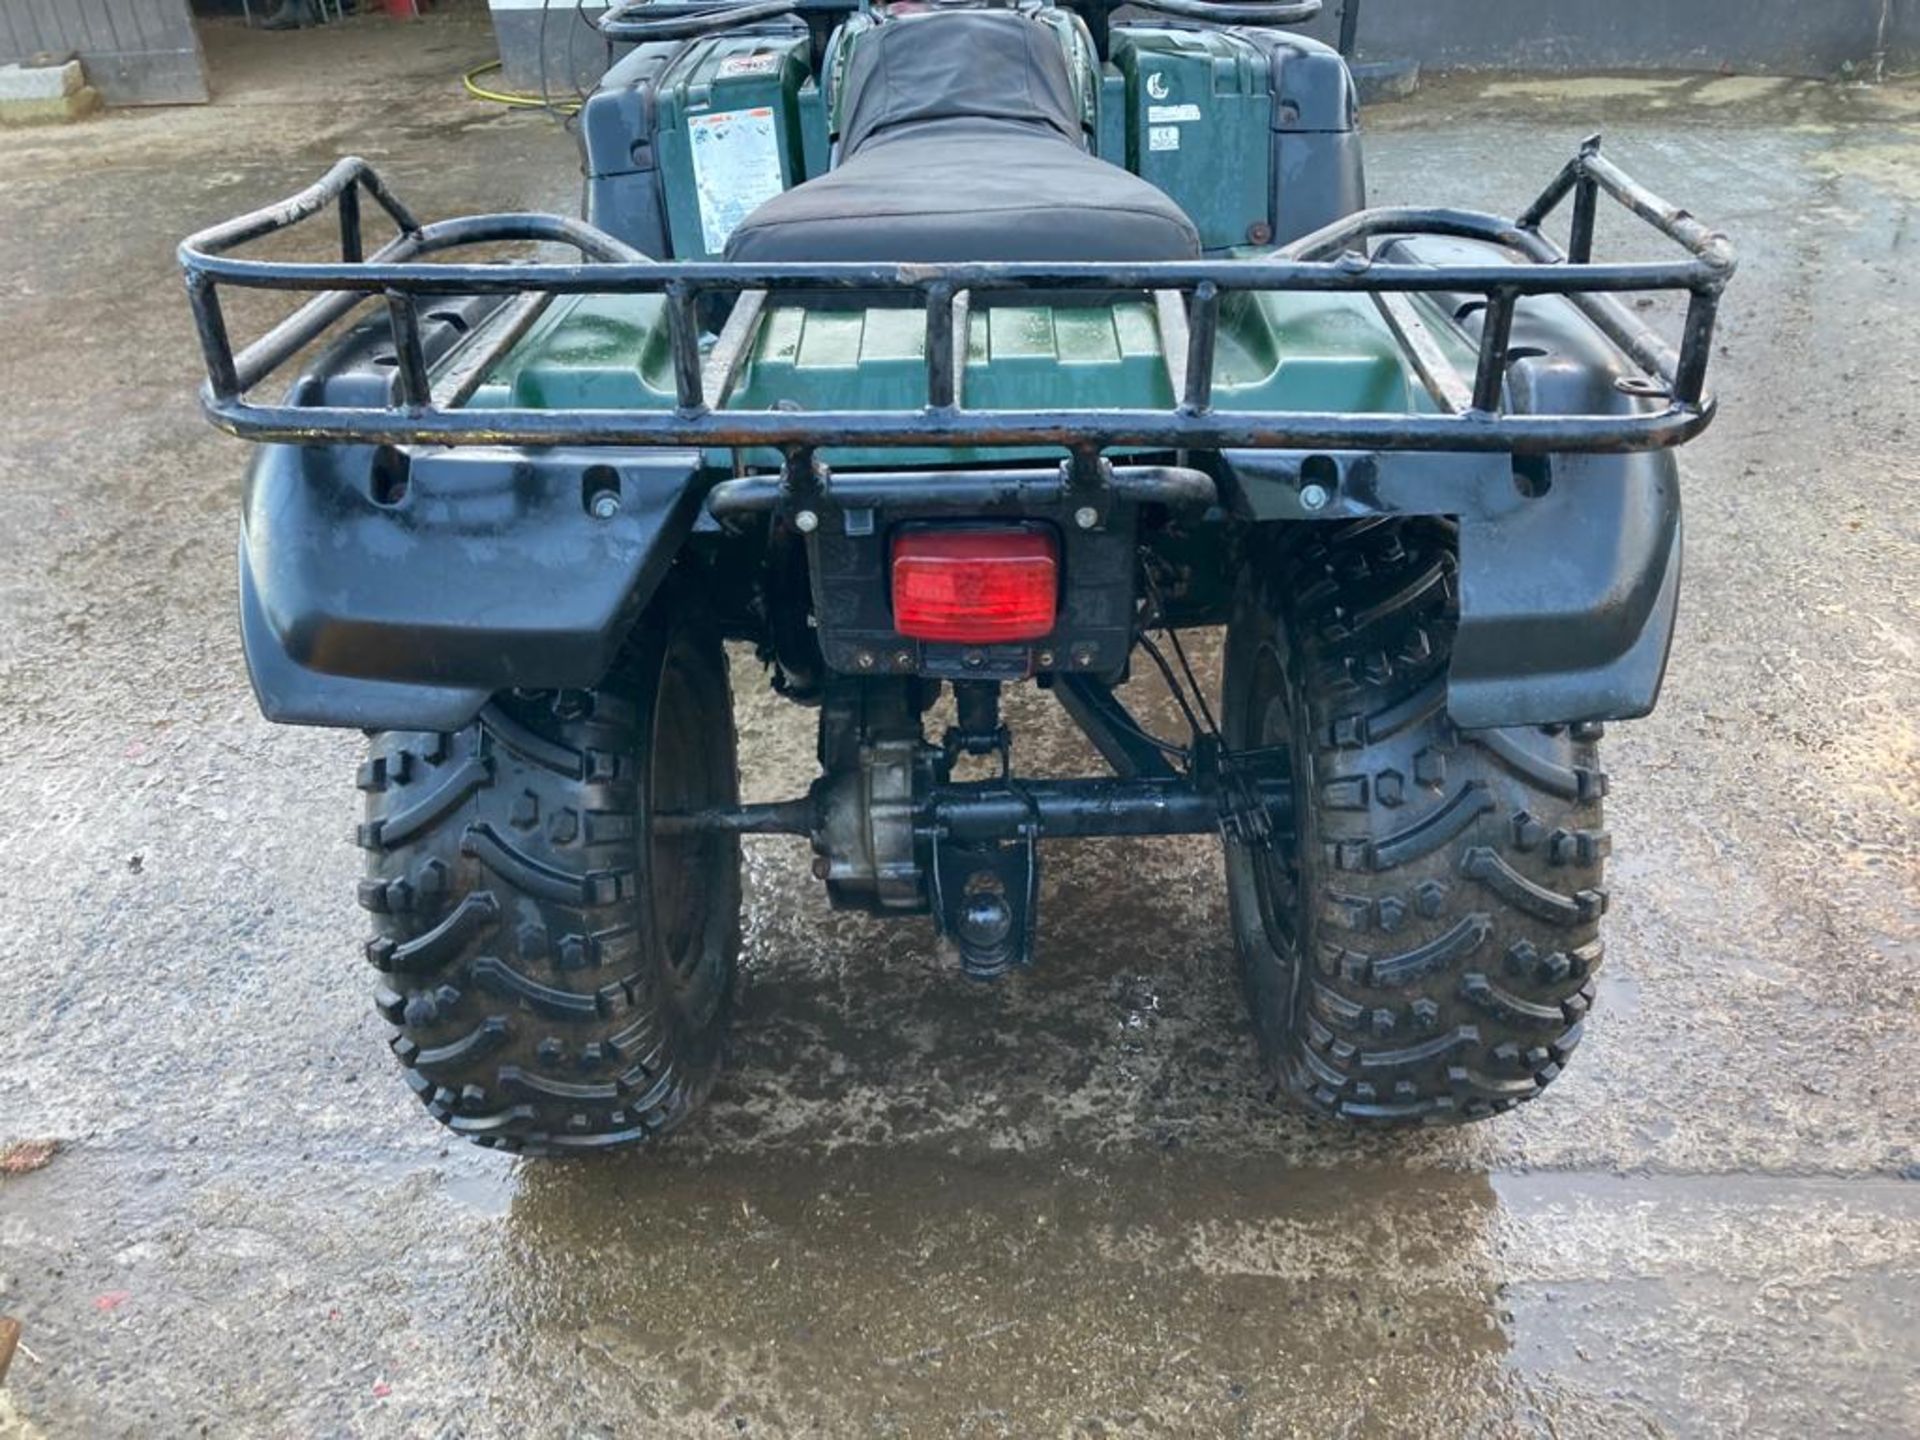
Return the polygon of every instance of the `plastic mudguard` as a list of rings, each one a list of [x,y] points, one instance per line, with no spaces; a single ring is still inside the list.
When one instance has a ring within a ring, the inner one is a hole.
[[[1681,515],[1678,465],[1671,451],[1531,457],[1402,451],[1310,453],[1273,450],[1223,451],[1222,494],[1233,514],[1254,522],[1354,519],[1377,515],[1448,514],[1459,524],[1459,619],[1449,679],[1448,709],[1456,723],[1471,728],[1635,718],[1651,711],[1657,699],[1675,626],[1681,568]],[[1517,414],[1624,414],[1665,400],[1632,393],[1638,371],[1573,304],[1554,296],[1519,302],[1509,352],[1506,403]],[[1420,300],[1433,339],[1471,377],[1484,303],[1480,296],[1441,294]],[[1514,258],[1500,246],[1446,239],[1402,240],[1383,245],[1378,258],[1402,263],[1499,264]],[[1308,511],[1298,497],[1310,482],[1333,496],[1322,508]]]
[[[1654,709],[1675,629],[1682,562],[1680,499],[1676,466],[1669,454],[1567,457],[1554,470],[1554,491],[1499,524],[1462,524],[1460,544],[1460,623],[1452,655],[1447,709],[1463,728],[1639,718]]]
[[[267,718],[288,723],[365,728],[450,729],[470,720],[492,692],[508,688],[588,687],[599,682],[699,516],[698,451],[589,449],[401,451],[385,447],[267,445],[259,449],[245,484],[240,562],[244,646],[257,697]],[[294,388],[306,403],[385,404],[390,373],[377,363],[384,325],[353,333]]]
[[[1460,519],[1460,622],[1453,649],[1447,708],[1455,722],[1466,728],[1639,718],[1652,710],[1659,694],[1674,631],[1682,563],[1682,527],[1678,464],[1671,450],[1624,454],[1559,455],[1515,465],[1515,482],[1522,503],[1495,515]],[[1622,413],[1665,402],[1627,393],[1620,383],[1639,372],[1567,299],[1541,296],[1518,305],[1511,343],[1507,403],[1516,414]],[[1512,255],[1479,242],[1423,238],[1384,246],[1382,260],[1452,264],[1491,263]],[[1477,296],[1434,297],[1477,345],[1481,312]]]

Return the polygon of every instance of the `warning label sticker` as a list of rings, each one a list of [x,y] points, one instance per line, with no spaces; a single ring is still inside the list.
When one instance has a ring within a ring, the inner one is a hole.
[[[687,123],[704,247],[711,254],[718,254],[738,224],[758,206],[782,192],[784,183],[780,161],[776,117],[772,106],[688,116]]]
[[[1181,131],[1176,125],[1149,127],[1149,149],[1154,152],[1177,151],[1181,146]]]
[[[1151,124],[1161,124],[1197,122],[1202,118],[1200,107],[1195,103],[1176,105],[1153,105],[1148,108],[1148,119]]]

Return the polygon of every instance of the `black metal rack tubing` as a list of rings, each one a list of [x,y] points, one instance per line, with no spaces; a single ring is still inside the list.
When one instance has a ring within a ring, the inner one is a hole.
[[[250,439],[302,442],[775,446],[1057,446],[1096,453],[1107,447],[1384,449],[1538,452],[1642,450],[1680,444],[1707,426],[1715,409],[1705,383],[1719,298],[1736,267],[1730,243],[1605,160],[1590,139],[1517,222],[1459,209],[1394,208],[1363,211],[1258,259],[1131,264],[659,263],[582,222],[550,215],[498,213],[420,225],[364,161],[347,158],[300,195],[190,237],[179,249],[209,374],[202,402],[218,425]],[[1212,389],[1222,296],[1256,291],[1479,294],[1487,299],[1469,413],[1369,415],[1214,411]],[[415,302],[432,296],[529,294],[662,294],[668,315],[676,410],[449,410],[432,405]],[[1037,291],[1174,293],[1187,298],[1186,362],[1176,405],[1169,410],[968,410],[961,402],[955,308],[972,297]],[[745,336],[725,354],[727,374],[710,373],[701,355],[696,303],[706,293],[754,293],[771,299],[882,291],[925,306],[927,403],[921,411],[718,411],[750,349]],[[1668,395],[1665,409],[1625,414],[1515,417],[1500,409],[1514,309],[1524,297],[1566,297]],[[391,320],[401,405],[382,408],[253,405],[245,395],[370,296],[384,296]],[[1590,258],[1599,197],[1605,194],[1688,252],[1682,261],[1595,264]],[[1492,242],[1522,256],[1520,263],[1435,266],[1379,262],[1366,255],[1368,241],[1395,236],[1445,236]],[[220,305],[218,286],[314,293],[314,298],[235,356]],[[337,204],[342,258],[335,262],[270,262],[231,254],[238,247],[297,224]],[[560,242],[584,257],[574,263],[418,263],[434,252],[501,241]],[[1679,349],[1667,344],[1613,296],[1679,290],[1690,297]],[[382,207],[401,233],[367,257],[359,201],[362,190]],[[1539,228],[1570,194],[1575,200],[1570,251],[1562,252]]]
[[[812,503],[827,502],[843,510],[877,510],[903,506],[923,514],[963,514],[1009,507],[1039,510],[1059,508],[1072,492],[1072,480],[1063,466],[1051,469],[935,470],[889,473],[859,472],[827,475],[819,480],[819,495]],[[1121,503],[1162,505],[1175,510],[1203,510],[1217,501],[1217,486],[1207,474],[1184,466],[1109,466],[1101,485],[1108,498]],[[794,499],[792,485],[785,476],[743,476],[716,484],[708,498],[708,511],[719,521],[735,521],[772,512]]]

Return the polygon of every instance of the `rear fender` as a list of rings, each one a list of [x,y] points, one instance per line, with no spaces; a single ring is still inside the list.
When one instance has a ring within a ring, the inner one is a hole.
[[[1514,481],[1522,502],[1495,518],[1462,518],[1460,534],[1460,626],[1454,642],[1448,701],[1451,717],[1465,728],[1639,718],[1650,712],[1658,699],[1675,628],[1682,566],[1682,523],[1678,462],[1672,450],[1637,453],[1560,455],[1516,463]],[[1515,414],[1624,413],[1659,408],[1666,401],[1628,394],[1619,384],[1641,374],[1567,299],[1537,296],[1517,306],[1510,351],[1506,403]],[[1385,246],[1382,259],[1452,265],[1511,259],[1509,252],[1482,243],[1422,237]],[[1484,309],[1476,295],[1435,296],[1477,349]]]
[[[1462,522],[1460,533],[1460,622],[1453,646],[1448,698],[1449,715],[1464,728],[1639,718],[1657,702],[1675,629],[1682,564],[1682,527],[1677,469],[1670,453],[1648,455],[1563,457],[1552,469],[1552,490],[1497,523]]]
[[[598,683],[693,526],[703,494],[697,452],[553,451],[532,460],[519,452],[376,450],[370,447],[266,446],[257,455],[246,484],[242,555],[246,650],[257,694],[268,718],[291,723],[388,728],[444,728],[470,717],[493,690],[588,686]]]
[[[287,723],[368,728],[454,728],[472,717],[491,693],[502,689],[588,687],[599,683],[696,522],[705,492],[695,450],[419,450],[347,445],[265,445],[257,451],[245,482],[240,562],[244,644],[256,695],[267,718]],[[385,403],[362,392],[391,382],[356,332],[293,391],[313,403]]]
[[[1672,451],[1514,458],[1495,454],[1224,452],[1222,494],[1238,517],[1257,522],[1428,514],[1453,516],[1459,524],[1459,625],[1452,651],[1448,703],[1451,718],[1466,728],[1638,718],[1657,701],[1675,628],[1682,559],[1679,469]],[[1629,413],[1666,402],[1628,393],[1617,384],[1640,373],[1572,304],[1556,296],[1521,300],[1511,340],[1506,403],[1515,414]],[[1429,328],[1470,377],[1481,328],[1482,296],[1437,294]],[[1479,242],[1421,238],[1383,245],[1382,260],[1460,265],[1511,262],[1511,252]],[[1331,499],[1309,511],[1300,495],[1313,484]]]

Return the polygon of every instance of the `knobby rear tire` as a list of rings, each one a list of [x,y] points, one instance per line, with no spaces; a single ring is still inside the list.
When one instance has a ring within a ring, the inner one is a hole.
[[[1463,732],[1446,717],[1446,675],[1456,616],[1454,531],[1442,520],[1420,519],[1319,527],[1248,566],[1228,633],[1224,726],[1234,748],[1283,750],[1296,795],[1294,832],[1281,856],[1228,847],[1230,906],[1244,985],[1261,1049],[1282,1091],[1309,1110],[1363,1124],[1440,1124],[1485,1118],[1533,1098],[1560,1074],[1581,1038],[1601,957],[1604,774],[1597,769],[1598,724]]]
[[[390,1043],[411,1087],[437,1120],[480,1145],[539,1155],[641,1144],[678,1126],[713,1085],[733,1002],[740,910],[739,844],[729,837],[655,838],[653,813],[738,803],[737,768],[729,683],[720,643],[687,608],[657,600],[601,689],[497,696],[471,725],[452,733],[376,733],[358,780],[367,797],[359,839],[369,856],[358,899],[376,918],[366,955],[383,976],[376,1007],[394,1028]]]

